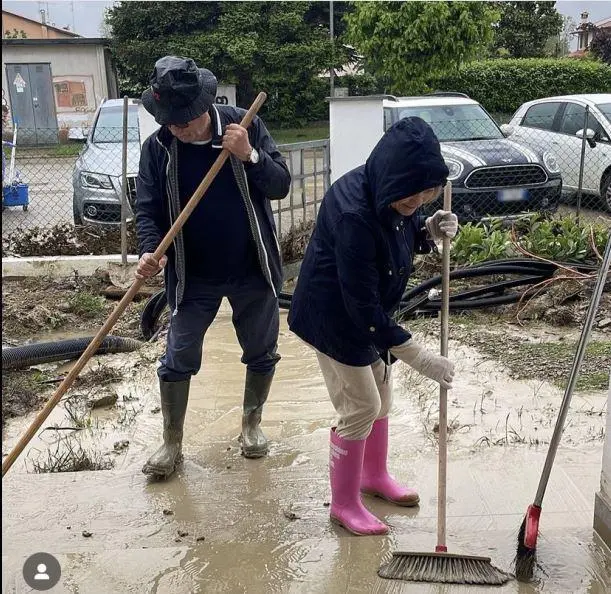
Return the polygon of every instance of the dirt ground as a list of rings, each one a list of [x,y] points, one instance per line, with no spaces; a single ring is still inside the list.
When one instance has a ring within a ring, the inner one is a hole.
[[[518,306],[513,305],[491,310],[480,310],[452,316],[451,334],[463,344],[476,348],[482,356],[503,363],[513,378],[550,382],[562,388],[568,375],[581,323],[586,313],[588,292],[574,297],[568,302],[556,303],[564,294],[560,288],[529,302],[517,318]],[[92,336],[97,332],[117,302],[117,298],[110,298],[105,295],[112,283],[108,273],[86,278],[9,280],[3,283],[2,316],[3,347],[35,342],[50,341],[79,336]],[[3,373],[2,420],[22,415],[45,402],[39,394],[57,383],[52,366],[41,366],[27,371]],[[611,366],[611,293],[605,293],[598,311],[595,327],[579,378],[577,389],[605,390],[608,380],[608,371]],[[161,277],[147,282],[144,294],[130,304],[111,332],[115,335],[141,339],[140,317],[149,295],[162,288]],[[404,322],[409,328],[435,337],[436,322],[423,318]],[[420,276],[436,273],[435,266],[418,272]],[[290,283],[285,289],[291,291]]]

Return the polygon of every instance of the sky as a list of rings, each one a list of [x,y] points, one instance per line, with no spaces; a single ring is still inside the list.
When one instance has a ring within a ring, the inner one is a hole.
[[[63,0],[47,2],[43,2],[36,0],[4,0],[2,4],[4,9],[36,20],[40,19],[40,9],[45,9],[47,13],[47,21],[55,24],[61,28],[67,25],[77,33],[87,37],[97,37],[102,36],[101,25],[103,21],[105,8],[111,7],[114,2],[109,0]],[[558,0],[555,6],[562,15],[572,17],[578,25],[580,21],[580,14],[584,11],[589,12],[589,20],[595,22],[611,15],[611,3],[607,0],[594,0],[574,1]],[[576,39],[574,39],[572,49],[576,49]]]

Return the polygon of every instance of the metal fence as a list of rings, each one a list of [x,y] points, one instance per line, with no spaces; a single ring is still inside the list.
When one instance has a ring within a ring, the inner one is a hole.
[[[524,212],[575,213],[584,218],[601,221],[611,226],[611,140],[601,125],[586,110],[565,115],[560,132],[551,136],[546,129],[550,119],[544,114],[532,118],[503,135],[496,126],[477,117],[458,119],[449,115],[429,121],[440,141],[453,183],[453,209],[462,221],[476,221],[489,216],[515,216]],[[20,138],[30,139],[45,132],[17,129],[16,150],[11,147],[12,135],[3,136],[3,203],[2,232],[4,245],[10,244],[10,237],[36,228],[44,230],[60,223],[94,224],[117,228],[121,221],[121,199],[123,187],[123,110],[120,106],[99,123],[87,143],[60,143],[44,146],[20,144]],[[284,200],[273,202],[272,207],[280,236],[301,223],[315,219],[320,201],[330,184],[329,140],[279,145],[292,175],[290,193]],[[135,201],[135,186],[140,150],[137,113],[129,108],[126,130],[126,151],[127,217],[132,218]],[[433,212],[441,203],[436,202],[425,207],[425,212]]]

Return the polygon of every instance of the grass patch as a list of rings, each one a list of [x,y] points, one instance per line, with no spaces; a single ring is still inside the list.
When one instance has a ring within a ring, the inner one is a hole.
[[[82,143],[69,143],[67,144],[61,144],[54,147],[48,149],[48,155],[54,157],[62,157],[77,156],[83,148],[84,144]]]
[[[89,292],[83,291],[85,292],[79,292],[73,295],[70,300],[70,310],[77,315],[89,318],[95,317],[105,310],[106,300],[102,297]]]
[[[577,344],[575,341],[564,341],[533,343],[504,334],[500,331],[490,331],[480,326],[477,330],[467,327],[454,332],[454,337],[475,348],[484,355],[497,360],[507,367],[515,379],[535,379],[549,382],[561,388],[566,387]],[[580,391],[603,390],[607,389],[609,378],[608,371],[611,366],[611,341],[593,341],[588,345],[579,373],[576,390]]]
[[[329,139],[329,126],[327,122],[323,124],[312,125],[301,128],[290,128],[284,129],[280,128],[270,130],[270,133],[276,144],[286,144],[326,139]]]
[[[22,416],[35,409],[42,403],[41,393],[47,388],[42,382],[46,379],[45,375],[37,371],[13,371],[5,370],[2,374],[2,425],[3,427],[7,419]]]
[[[86,451],[76,439],[63,439],[58,442],[54,450],[49,450],[39,455],[38,459],[32,461],[32,469],[34,473],[51,473],[107,470],[113,469],[114,461],[104,456],[100,453],[96,451]]]

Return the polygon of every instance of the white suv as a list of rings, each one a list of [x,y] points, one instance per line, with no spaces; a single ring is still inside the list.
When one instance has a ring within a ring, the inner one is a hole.
[[[562,173],[563,189],[574,194],[578,188],[586,105],[589,109],[586,133],[587,138],[582,187],[584,193],[600,197],[604,208],[611,213],[611,94],[584,94],[543,98],[525,103],[514,114],[508,125],[503,126],[502,130],[513,139],[553,150]]]

